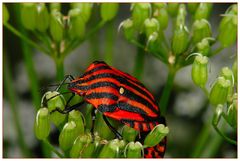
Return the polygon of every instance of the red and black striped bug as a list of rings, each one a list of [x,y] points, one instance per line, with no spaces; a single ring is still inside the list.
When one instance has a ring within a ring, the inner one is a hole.
[[[62,84],[67,80],[65,79],[70,79],[70,83],[68,85],[68,89],[74,94],[78,95],[83,96],[85,102],[92,104],[96,109],[102,113],[105,121],[118,138],[122,136],[110,125],[111,124],[107,121],[106,117],[112,118],[141,132],[144,133],[151,131],[156,125],[160,124],[166,124],[164,117],[160,116],[160,112],[156,102],[152,94],[148,91],[144,85],[135,78],[128,74],[109,66],[105,62],[99,61],[95,61],[88,67],[85,73],[81,76],[75,79],[71,76],[67,76],[63,81]],[[159,144],[154,147],[145,148],[144,157],[147,158],[162,158],[164,155],[166,147],[166,136]],[[57,108],[56,111],[63,113],[67,113],[76,108],[80,106],[83,102],[67,108],[63,111]],[[69,102],[72,97],[67,101]]]

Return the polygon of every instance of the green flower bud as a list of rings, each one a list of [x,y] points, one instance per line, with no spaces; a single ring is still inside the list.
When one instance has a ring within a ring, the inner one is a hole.
[[[209,42],[207,38],[204,38],[204,40],[203,38],[201,42],[200,40],[199,44],[198,42],[196,46],[197,48],[197,52],[200,53],[205,56],[208,56],[209,53],[211,48],[210,49],[210,45]]]
[[[234,77],[234,81],[236,85],[238,81],[238,66],[237,62],[238,64],[237,59],[235,59],[233,65],[232,64],[232,69]]]
[[[228,107],[227,112],[227,119],[230,125],[235,129],[237,128],[237,99],[234,99],[232,104]]]
[[[172,41],[172,48],[173,52],[175,55],[179,55],[183,53],[187,49],[189,41],[189,34],[188,30],[186,26],[182,26],[182,25],[180,26],[175,29]]]
[[[87,21],[88,23],[89,18],[90,18],[93,5],[92,3],[84,3],[86,2],[82,3],[83,2],[79,3],[72,3],[70,4],[73,9],[76,8],[80,9],[81,13],[82,16],[86,23]]]
[[[48,136],[50,132],[50,120],[49,113],[47,108],[40,108],[37,113],[36,120],[35,118],[34,128],[35,134],[38,139],[42,140],[48,137]]]
[[[114,158],[118,157],[120,149],[119,151],[119,141],[116,139],[113,140],[109,142],[109,143],[104,146],[100,153],[98,157],[101,158]]]
[[[216,108],[213,116],[213,120],[212,121],[214,125],[218,125],[219,122],[222,114],[223,112],[223,105],[219,104]]]
[[[68,14],[69,16],[69,23],[68,21],[69,29],[69,34],[72,39],[82,39],[84,37],[85,31],[85,21],[82,15],[81,16],[81,12],[80,9],[76,8],[75,9],[71,9]]]
[[[124,140],[129,141],[127,142],[135,141],[135,139],[139,132],[136,130],[126,125],[124,125],[123,128],[122,135]]]
[[[232,18],[237,15],[237,11],[236,14],[233,8],[234,8],[236,7],[230,6],[226,11],[222,18],[221,22],[220,23],[219,29],[222,30],[224,30],[227,23],[229,23],[229,20],[230,22]]]
[[[200,19],[202,20],[196,20],[193,25],[192,29],[193,35],[192,40],[193,38],[193,43],[195,43],[195,44],[199,42],[204,38],[209,37],[211,37],[212,33],[211,31],[211,27],[208,21],[204,19]]]
[[[160,39],[159,33],[155,32],[151,34],[148,39],[147,42],[146,46],[148,50],[149,49],[151,51],[151,55],[152,54],[158,58],[160,58],[158,57],[162,55],[158,55],[163,53],[161,52],[163,49],[161,42],[161,37]]]
[[[195,20],[208,19],[210,15],[213,5],[214,4],[208,3],[200,3],[198,7],[195,12],[194,19]]]
[[[47,9],[44,3],[41,3],[37,5],[37,12],[36,16],[37,14],[36,20],[37,18],[37,23],[36,27],[38,31],[39,30],[41,32],[46,32],[47,28],[48,30],[49,22],[49,14]]]
[[[51,12],[55,10],[55,11],[59,11],[60,13],[61,9],[61,3],[50,3],[50,10]]]
[[[233,85],[234,81],[233,83],[234,79],[233,81],[234,77],[233,79],[233,73],[231,69],[227,67],[223,67],[220,73],[220,76],[224,77],[225,79],[230,81],[232,87]]]
[[[222,68],[222,69],[220,73],[220,76],[224,77],[226,80],[229,80],[231,85],[230,85],[228,93],[228,101],[230,101],[233,93],[234,79],[233,81],[234,77],[232,70],[227,67],[226,67]]]
[[[149,18],[151,9],[151,7],[150,3],[134,3],[132,6],[132,18],[134,27],[140,31],[141,32],[143,31],[144,23],[145,19]]]
[[[226,13],[228,14],[232,14],[237,15],[238,13],[238,8],[237,4],[235,4],[231,5],[227,10]]]
[[[88,158],[92,157],[93,154],[95,150],[95,146],[94,143],[90,143],[86,145],[82,152],[81,158]]]
[[[116,15],[118,11],[119,5],[118,3],[102,3],[101,6],[101,17],[103,21],[109,21],[113,19]]]
[[[109,139],[113,139],[115,136],[113,132],[111,130],[107,125],[103,119],[103,117],[101,113],[99,112],[97,112],[96,117],[94,128],[94,132],[96,133],[102,138],[109,140]],[[109,118],[108,120],[111,122]]]
[[[186,7],[184,4],[180,4],[179,6],[178,13],[176,20],[176,26],[178,27],[184,25],[185,25],[185,19],[187,14]]]
[[[120,151],[123,151],[126,145],[126,141],[122,140],[119,140],[119,145],[118,143]]]
[[[46,105],[50,112],[57,108],[61,108],[59,109],[64,110],[66,103],[66,102],[63,96],[58,93],[59,92],[54,91],[52,92],[50,91],[44,94],[43,98],[45,97],[47,101],[47,105]],[[53,122],[57,127],[65,121],[66,117],[66,115],[60,113],[56,111],[57,112],[54,112],[50,114],[50,118],[51,122]]]
[[[149,19],[148,17],[144,22],[145,32],[147,37],[148,37],[154,32],[158,32],[159,28],[159,24],[157,20],[158,19],[153,18]]]
[[[164,126],[163,124],[160,124],[156,126],[155,127],[146,137],[144,141],[144,145],[148,147],[152,147],[158,144],[169,132],[169,128]]]
[[[167,28],[168,24],[168,13],[166,8],[164,7],[160,7],[162,8],[157,8],[154,12],[153,16],[157,19],[160,25],[160,28],[163,30]]]
[[[167,7],[166,3],[160,3],[162,2],[158,3],[153,3],[153,10],[161,9],[162,8],[166,8]]]
[[[79,134],[77,129],[76,127],[76,123],[73,121],[69,121],[71,122],[66,123],[63,128],[59,136],[59,145],[61,149],[65,151],[70,149],[72,146],[75,140]]]
[[[64,26],[63,21],[62,14],[59,12],[55,10],[51,12],[50,17],[50,33],[54,41],[59,42],[63,39]]]
[[[237,16],[229,15],[230,16],[225,16],[222,20],[220,24],[219,31],[218,39],[220,42],[222,46],[223,47],[225,48],[230,46],[236,42],[237,36]]]
[[[21,21],[24,27],[29,30],[35,30],[37,25],[37,21],[36,17],[37,13],[37,8],[35,3],[22,3],[21,6]]]
[[[177,15],[179,6],[179,3],[168,3],[167,7],[168,5],[168,12],[170,16],[175,17]]]
[[[3,4],[3,9],[2,7],[3,11],[3,23],[7,23],[9,19],[9,13],[7,8],[5,4]]]
[[[231,85],[230,81],[225,79],[224,77],[218,77],[218,78],[214,84],[211,90],[209,98],[211,104],[215,106],[219,104],[224,104],[227,100],[229,88]]]
[[[135,36],[135,30],[133,26],[133,21],[130,19],[126,19],[128,20],[124,20],[120,25],[119,28],[120,28],[122,27],[125,38],[129,41],[133,40]]]
[[[73,158],[79,158],[81,153],[84,148],[85,148],[86,144],[89,144],[91,142],[92,138],[91,139],[91,134],[84,134],[86,135],[81,135],[76,138],[70,151],[70,157]]]
[[[186,16],[187,14],[186,5],[184,4],[180,4],[178,10],[178,14],[181,15]]]
[[[94,138],[94,144],[93,142],[94,146],[94,151],[91,155],[91,158],[97,158],[105,143],[106,145],[107,141],[108,140],[101,140],[101,138],[97,135],[95,133]]]
[[[208,79],[208,57],[200,55],[199,55],[197,56],[196,56],[192,65],[192,79],[195,84],[196,85],[202,88],[204,88]]]
[[[128,158],[140,158],[144,157],[142,155],[143,147],[141,143],[139,142],[137,142],[133,143],[135,142],[131,142],[126,146],[125,153],[125,157]]]
[[[187,3],[189,13],[194,14],[195,14],[196,11],[199,5],[199,3]]]
[[[68,118],[68,122],[73,121],[76,123],[76,127],[78,131],[79,134],[83,134],[84,132],[84,117],[80,111],[74,110],[70,112]]]

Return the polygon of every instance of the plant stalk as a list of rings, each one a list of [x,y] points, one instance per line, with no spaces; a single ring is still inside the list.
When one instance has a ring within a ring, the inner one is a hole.
[[[59,58],[59,57],[55,59],[56,71],[56,77],[57,81],[62,81],[64,77],[64,62],[63,58]]]
[[[199,135],[196,140],[197,140],[196,144],[192,147],[194,147],[192,152],[191,157],[196,158],[201,156],[201,152],[202,152],[204,148],[206,143],[208,140],[211,126],[210,121],[209,123],[205,123],[205,124],[201,130],[201,131]]]
[[[115,32],[114,27],[114,21],[109,22],[106,26],[106,41],[105,45],[106,43],[105,48],[105,57],[104,61],[105,60],[107,64],[112,65],[113,63],[113,50],[115,37],[114,30]]]
[[[174,80],[176,72],[176,71],[173,67],[169,67],[169,71],[166,84],[164,88],[163,93],[162,93],[159,105],[161,113],[162,114],[164,115],[166,113],[167,107],[169,100],[169,99],[173,85]]]
[[[4,62],[3,60],[4,65],[3,67],[4,73],[3,77],[4,81],[4,96],[6,93],[6,97],[8,98],[10,105],[11,111],[13,116],[13,120],[15,127],[16,133],[18,134],[17,137],[18,143],[20,147],[20,149],[24,157],[31,157],[31,154],[28,147],[27,146],[24,138],[22,129],[20,124],[19,111],[17,105],[18,104],[16,91],[14,87],[13,86],[14,83],[13,82],[10,70],[10,66],[6,57],[5,51],[3,56]]]
[[[20,38],[22,38],[26,37],[26,40],[29,40],[30,44],[28,41],[22,42],[21,43],[22,50],[24,58],[24,62],[26,67],[31,86],[31,92],[33,100],[34,105],[36,110],[40,108],[40,102],[41,100],[39,90],[40,89],[39,86],[36,72],[34,66],[32,58],[32,55],[30,47],[25,43],[27,43],[30,45],[31,45],[31,41],[33,44],[32,46],[38,48],[36,47],[42,48],[38,44],[34,45],[36,43],[27,37],[28,36],[26,31],[25,30],[22,26],[20,20],[20,8],[18,4],[17,4],[13,7],[15,7],[15,13],[17,17],[18,15],[17,22],[16,21],[18,27],[19,25],[19,30],[20,31],[16,30],[17,31],[21,34]],[[43,151],[44,156],[46,157],[50,157],[50,154],[46,145],[42,144],[41,143],[41,147]],[[48,54],[47,52],[44,53]]]
[[[4,26],[14,34],[30,45],[35,48],[39,50],[40,51],[41,51],[46,54],[49,55],[49,51],[44,48],[36,43],[20,32],[11,25],[9,23],[5,23]]]
[[[140,80],[143,73],[144,67],[145,54],[145,50],[143,48],[139,47],[137,49],[137,53],[135,59],[135,64],[133,73],[134,77],[135,77]],[[139,44],[145,44],[146,39],[145,35],[139,35],[138,40]]]
[[[64,158],[64,155],[57,151],[46,138],[44,141],[43,139],[43,143],[48,146],[48,148],[58,156],[58,157],[63,158]]]

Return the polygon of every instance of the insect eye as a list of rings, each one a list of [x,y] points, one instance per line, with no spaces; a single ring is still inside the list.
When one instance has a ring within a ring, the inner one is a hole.
[[[124,88],[122,87],[120,87],[119,92],[121,94],[125,93],[124,92]]]

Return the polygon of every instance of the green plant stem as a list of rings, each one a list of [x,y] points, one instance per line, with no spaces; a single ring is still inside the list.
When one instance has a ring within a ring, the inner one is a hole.
[[[201,88],[207,97],[209,97],[209,93],[206,87],[204,86],[205,87],[201,87]]]
[[[31,89],[31,94],[33,99],[33,103],[36,111],[40,108],[40,103],[41,99],[39,91],[39,84],[33,62],[32,57],[32,53],[30,48],[27,43],[27,41],[22,41],[21,44],[24,60],[25,65],[27,70],[28,77],[30,81]],[[20,17],[20,9],[19,5],[14,5],[16,17],[17,16],[18,16],[16,20],[17,26],[19,26],[19,30],[21,34],[22,35],[28,39],[28,37],[27,33],[23,27],[21,26]],[[50,157],[50,154],[47,147],[43,144],[41,144],[41,147],[43,151],[44,156],[46,157]],[[29,38],[30,42],[32,41]],[[35,47],[34,45],[33,47]]]
[[[47,47],[51,54],[52,50],[52,46],[51,45],[52,43],[50,39],[46,34],[47,33],[43,33],[35,31],[33,33],[37,39],[39,39],[40,42]]]
[[[201,130],[200,134],[199,135],[196,140],[197,140],[196,144],[192,147],[194,147],[192,152],[191,157],[196,158],[196,157],[200,157],[201,153],[202,152],[207,141],[209,136],[211,125],[210,123],[205,123],[205,124]]]
[[[44,144],[48,146],[51,151],[55,153],[55,154],[61,158],[64,158],[64,155],[57,151],[46,138],[44,141],[43,139]]]
[[[217,135],[216,135],[210,139],[207,143],[209,143],[206,146],[206,148],[204,148],[202,153],[200,157],[205,158],[209,158],[216,157],[217,151],[218,153],[219,148],[221,145],[223,140],[221,136]]]
[[[28,76],[29,81],[30,79],[31,94],[33,99],[33,103],[36,111],[40,108],[40,104],[41,98],[39,92],[39,85],[38,81],[37,76],[33,62],[32,53],[32,52],[29,46],[23,41],[21,41],[21,46],[24,59],[24,61],[26,68]],[[22,27],[21,29],[20,27],[20,31],[26,35],[28,35],[27,34]]]
[[[105,60],[107,64],[112,65],[113,61],[113,50],[115,37],[114,30],[115,32],[114,28],[115,30],[114,25],[114,21],[109,22],[106,26],[106,41],[105,45],[106,43],[105,48],[105,57],[104,61]]]
[[[59,58],[59,57],[55,59],[56,71],[56,77],[57,81],[61,81],[64,77],[64,59],[63,58]]]
[[[142,49],[143,50],[147,51],[147,47],[145,47],[145,46],[141,44],[137,41],[134,39],[133,38],[130,42],[137,47]]]
[[[221,46],[219,47],[215,50],[211,52],[210,51],[209,57],[212,56],[213,56],[221,52],[221,51],[225,48]]]
[[[44,48],[39,45],[27,37],[16,29],[11,25],[9,23],[5,23],[4,26],[14,34],[23,40],[27,43],[40,51],[42,51],[44,53],[49,55],[49,51],[48,51]]]
[[[191,156],[192,157],[196,158],[197,157],[202,157],[206,158],[213,157],[217,154],[219,147],[220,149],[221,144],[223,141],[223,137],[218,134],[213,128],[211,122],[211,120],[207,121],[201,130],[201,131],[199,135],[196,140],[197,140],[197,143],[193,146],[194,148],[192,153]],[[226,122],[224,121],[220,126],[219,130],[221,131],[225,131],[226,127]]]
[[[164,31],[162,31],[162,35],[163,43],[166,49],[168,50],[169,49],[169,45],[165,35]]]
[[[176,70],[172,67],[170,65],[169,70],[166,84],[165,86],[162,94],[161,97],[160,101],[159,106],[161,110],[160,110],[163,115],[166,113],[167,107],[169,100],[169,99],[171,92],[175,76],[176,72]]]
[[[95,34],[98,30],[104,26],[105,22],[106,21],[100,21],[91,31],[87,32],[87,35],[82,39],[75,42],[74,44],[67,47],[62,54],[63,56],[64,57],[70,53],[70,52],[76,48],[82,43],[87,40]]]
[[[11,75],[10,68],[10,66],[6,57],[5,52],[3,57],[4,61],[3,60],[4,65],[3,70],[4,68],[4,77],[3,75],[4,81],[4,93],[8,99],[10,104],[11,111],[13,116],[13,121],[14,123],[17,136],[18,143],[20,147],[20,149],[24,157],[30,157],[31,155],[31,154],[28,147],[27,146],[24,138],[22,129],[20,124],[19,111],[20,110],[17,106],[18,103],[16,91],[13,85],[14,85]]]
[[[99,43],[100,45],[99,36],[98,34],[94,34],[94,36],[93,34],[91,38],[90,36],[89,42],[90,54],[91,54],[89,58],[89,62],[92,63],[94,61],[99,60],[100,56],[99,54],[100,52],[100,48]]]
[[[231,144],[237,145],[237,142],[234,140],[225,135],[218,127],[218,124],[215,124],[212,118],[212,125],[218,134],[224,138],[225,140]],[[226,116],[225,118],[224,114],[220,115],[224,117],[221,117],[225,119],[223,120],[227,122],[226,118],[225,120]]]
[[[139,47],[137,49],[137,54],[135,58],[135,64],[133,74],[136,78],[140,80],[143,72],[144,66],[145,54],[145,50],[143,48]],[[139,44],[145,44],[145,39],[147,38],[143,35],[139,35],[138,40]]]

